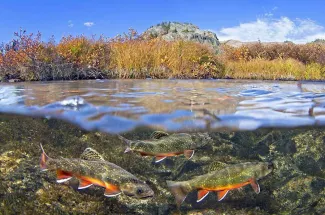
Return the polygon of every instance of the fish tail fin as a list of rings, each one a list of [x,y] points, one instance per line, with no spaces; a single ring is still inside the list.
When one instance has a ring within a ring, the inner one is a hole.
[[[46,171],[47,169],[47,162],[49,158],[49,157],[45,152],[41,143],[40,145],[42,152],[40,159],[40,167],[42,171]]]
[[[184,186],[184,182],[166,181],[167,185],[169,188],[171,192],[174,196],[176,201],[177,206],[180,207],[180,206],[185,199],[187,195],[189,192],[189,190]]]
[[[125,153],[132,151],[131,150],[131,140],[129,140],[120,135],[117,135],[119,139],[125,143],[126,144],[126,148],[124,152]]]

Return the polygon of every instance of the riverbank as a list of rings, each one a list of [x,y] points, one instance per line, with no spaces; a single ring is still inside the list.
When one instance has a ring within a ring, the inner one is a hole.
[[[193,79],[225,78],[244,79],[290,80],[325,80],[325,43],[295,44],[291,43],[273,44],[253,43],[238,47],[234,47],[224,44],[219,47],[218,53],[209,46],[190,41],[179,40],[175,41],[166,41],[160,38],[146,39],[133,30],[127,34],[113,38],[100,37],[96,38],[90,38],[83,36],[74,36],[63,37],[58,44],[53,40],[42,42],[40,33],[36,35],[21,32],[16,34],[16,38],[11,42],[2,46],[0,54],[0,81],[20,81],[74,80],[85,79],[110,79],[114,78],[125,79],[141,79],[145,78],[164,79],[168,78]]]

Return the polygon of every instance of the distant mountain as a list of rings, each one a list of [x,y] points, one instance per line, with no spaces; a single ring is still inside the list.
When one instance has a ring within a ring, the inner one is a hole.
[[[168,22],[163,22],[151,27],[144,32],[143,35],[144,38],[155,38],[160,37],[165,40],[170,41],[181,39],[189,41],[193,41],[211,46],[214,50],[218,51],[220,43],[215,33],[205,30],[201,30],[196,26],[190,23]]]

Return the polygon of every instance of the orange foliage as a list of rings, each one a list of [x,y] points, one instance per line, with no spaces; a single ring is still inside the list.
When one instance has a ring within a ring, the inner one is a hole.
[[[291,58],[299,61],[305,64],[312,63],[319,63],[325,66],[325,44],[315,43],[304,44],[282,43],[269,44],[257,43],[252,43],[252,44],[241,46],[236,48],[225,45],[222,46],[226,60],[231,61],[245,60],[246,61],[256,59],[274,60],[279,58],[283,59],[287,59]]]

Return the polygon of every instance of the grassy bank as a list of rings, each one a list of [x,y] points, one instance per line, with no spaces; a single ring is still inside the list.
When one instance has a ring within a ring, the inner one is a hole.
[[[44,80],[66,80],[108,78],[228,78],[263,79],[304,80],[325,80],[325,44],[313,44],[297,45],[289,43],[265,45],[260,43],[235,48],[225,45],[221,45],[219,54],[207,46],[189,41],[165,41],[159,38],[148,40],[141,38],[133,29],[127,34],[113,38],[100,37],[95,39],[83,36],[70,36],[64,37],[57,43],[52,39],[47,42],[42,41],[40,33],[34,35],[21,31],[15,34],[15,38],[12,42],[2,45],[0,51],[0,76],[1,80],[17,79],[25,81]]]

